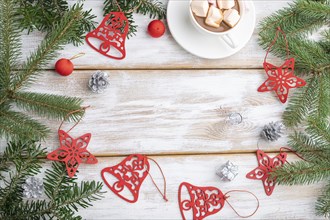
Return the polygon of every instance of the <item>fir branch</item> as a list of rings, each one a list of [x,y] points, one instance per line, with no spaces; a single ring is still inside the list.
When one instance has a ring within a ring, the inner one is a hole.
[[[40,171],[42,161],[37,158],[45,156],[45,151],[39,146],[34,145],[36,144],[29,142],[30,143],[12,142],[8,145],[11,149],[20,149],[22,154],[18,157],[10,161],[15,165],[15,171],[11,171],[9,177],[9,181],[4,181],[4,187],[0,188],[0,203],[1,211],[10,209],[11,204],[14,204],[21,201],[21,194],[22,190],[21,186],[25,181],[25,177],[35,175]],[[18,145],[22,145],[21,149]]]
[[[41,124],[37,121],[21,113],[12,111],[1,111],[0,114],[0,136],[4,136],[8,139],[10,138],[18,140],[39,140],[39,138],[44,139],[47,135],[49,133],[49,129],[44,125]]]
[[[101,191],[103,186],[104,185],[100,182],[90,181],[92,182],[81,182],[80,187],[76,184],[74,184],[70,190],[66,190],[59,195],[56,201],[58,207],[64,209],[74,211],[78,211],[78,206],[83,207],[81,208],[86,208],[92,205],[91,202],[96,201],[101,199],[104,192]]]
[[[82,105],[82,100],[78,98],[73,97],[61,96],[49,94],[42,94],[30,92],[18,92],[13,95],[13,100],[19,108],[23,109],[26,111],[30,111],[44,117],[62,120],[64,120],[68,113],[69,113],[80,108],[81,103]],[[82,117],[85,112],[81,111],[76,113],[70,114],[68,119],[76,121]]]
[[[71,38],[77,38],[75,32],[76,29],[79,28],[79,20],[83,19],[82,5],[77,5],[72,7],[68,12],[64,14],[62,18],[58,23],[54,24],[54,28],[49,34],[42,42],[36,51],[32,53],[23,66],[23,71],[20,71],[13,82],[13,92],[15,92],[23,86],[29,85],[26,82],[33,82],[36,78],[40,72],[39,70],[43,68],[47,63],[50,60],[56,55],[56,51],[62,49],[65,44],[69,43]]]
[[[136,10],[137,13],[140,13],[144,15],[150,15],[148,16],[152,19],[158,18],[156,19],[162,19],[166,17],[166,13],[165,6],[161,2],[154,0],[139,0],[139,6]]]
[[[327,164],[317,163],[312,163],[305,161],[296,161],[298,162],[284,164],[282,167],[277,169],[271,173],[271,177],[276,177],[276,181],[280,184],[291,185],[306,184],[310,184],[318,182],[324,180],[328,180],[330,176],[330,168],[328,162]]]
[[[312,33],[324,25],[329,24],[330,14],[330,7],[328,4],[324,4],[317,2],[302,0],[295,1],[296,2],[266,18],[260,24],[259,43],[265,50],[269,45],[273,38],[277,27],[280,26],[282,30],[286,33],[289,42],[289,47],[291,55],[296,58],[296,69],[302,72],[307,71],[312,74],[329,67],[329,62],[330,58],[329,54],[325,53],[323,47],[318,43],[307,39],[308,34]],[[282,36],[272,48],[272,53],[283,58],[286,58],[286,45]]]
[[[52,169],[47,169],[45,173],[47,175],[44,179],[44,185],[45,193],[50,200],[51,200],[52,204],[54,204],[56,199],[61,191],[63,191],[70,187],[70,185],[72,185],[76,179],[74,178],[69,178],[66,173],[66,169],[64,164],[52,162]]]
[[[316,207],[316,211],[318,215],[322,215],[326,218],[330,218],[330,182],[325,188],[324,192],[323,193],[317,200]]]
[[[308,126],[306,130],[310,136],[310,138],[316,141],[322,142],[328,145],[328,146],[330,150],[330,123],[319,118],[309,118],[308,122]]]
[[[133,9],[136,9],[136,12],[145,15],[149,15],[150,19],[151,18],[163,19],[166,18],[166,10],[164,5],[160,2],[156,0],[105,0],[104,2],[104,6],[103,10],[105,15],[111,12],[116,11],[120,11],[120,9],[124,12],[129,22],[129,27],[128,38],[131,37],[136,34],[137,30],[137,26],[135,23],[133,16],[133,12],[129,12]],[[117,4],[119,4],[120,8],[119,9]]]
[[[66,0],[55,0],[57,1],[49,0],[28,0],[30,1],[23,0],[19,0],[18,12],[22,15],[20,19],[20,23],[24,29],[26,29],[30,32],[36,29],[40,31],[50,31],[54,22],[60,20],[64,12],[68,10],[68,4]]]
[[[15,21],[18,16],[15,12],[14,8],[16,5],[14,1],[8,0],[3,0],[3,4],[0,4],[0,64],[0,89],[9,89],[12,67],[18,66],[17,60],[20,58],[21,54],[19,49],[21,45],[19,38],[19,29]]]
[[[289,145],[307,161],[300,161],[290,164],[288,163],[271,174],[276,177],[278,182],[289,185],[296,184],[308,184],[324,180],[329,180],[330,176],[330,137],[329,135],[330,129],[329,119],[330,113],[330,31],[328,25],[330,21],[330,4],[329,0],[318,0],[314,1],[302,0],[298,0],[283,9],[278,11],[262,21],[260,24],[259,44],[266,49],[273,39],[277,27],[280,26],[287,36],[290,53],[296,60],[295,67],[295,74],[309,74],[310,76],[305,87],[291,97],[288,105],[283,115],[283,119],[286,126],[296,129],[299,124],[306,125],[305,130],[297,132],[289,137]],[[319,199],[316,208],[318,214],[330,217],[330,207],[329,209],[330,194],[327,190]],[[285,40],[281,35],[273,47],[271,52],[275,55],[280,57],[285,58],[287,53]],[[322,28],[320,40],[314,40],[308,38],[320,30]]]
[[[315,105],[315,101],[318,94],[318,80],[316,76],[307,80],[307,84],[308,86],[301,88],[299,92],[298,90],[293,97],[291,97],[290,101],[282,117],[283,117],[284,124],[288,127],[296,126],[308,116],[312,110],[313,106]]]
[[[29,33],[35,29],[40,31],[48,33],[52,31],[54,23],[57,23],[70,9],[66,0],[55,0],[57,1],[49,0],[32,0],[28,1],[24,0],[19,0],[19,4],[18,11],[21,16],[19,21],[23,29],[28,29]],[[91,13],[91,10],[87,11],[82,11],[82,18],[76,22],[80,24],[75,29],[75,35],[69,39],[69,42],[77,46],[83,43],[84,35],[85,33],[91,31],[95,26],[95,22],[92,20],[97,17]],[[77,8],[77,3],[72,6]]]
[[[301,132],[295,132],[295,134],[289,136],[289,143],[288,141],[289,146],[297,152],[305,159],[308,161],[317,163],[317,162],[321,160],[330,164],[329,158],[330,152],[330,148],[329,144],[324,143],[311,138],[305,134]]]

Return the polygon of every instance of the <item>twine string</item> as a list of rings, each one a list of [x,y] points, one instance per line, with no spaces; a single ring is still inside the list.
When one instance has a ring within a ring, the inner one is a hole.
[[[238,216],[242,218],[247,218],[252,216],[256,213],[259,208],[260,204],[259,200],[256,195],[249,191],[245,190],[231,190],[224,194],[224,196],[225,200],[231,208],[237,215]],[[245,192],[250,194],[255,198],[257,202],[257,206],[253,213],[249,214],[251,215],[243,216],[240,214],[238,212],[231,204],[228,200],[228,198],[231,196],[227,195],[232,192]]]
[[[301,159],[305,161],[308,161],[305,159],[295,151],[287,147],[281,147],[280,149],[280,153],[281,153],[285,152],[283,151],[284,149],[294,154]],[[287,160],[285,161],[288,163],[289,163]]]
[[[70,115],[75,113],[77,112],[81,112],[81,111],[85,112],[86,109],[90,107],[91,106],[87,106],[76,110],[74,110],[68,113],[63,119],[58,129],[59,130],[61,130],[61,126],[62,127],[64,122]],[[82,115],[79,119],[67,132],[68,133],[74,128],[78,125],[82,118]]]
[[[278,25],[276,32],[276,34],[273,40],[268,48],[268,49],[265,56],[264,61],[265,63],[266,61],[271,48],[276,42],[279,36],[279,34],[280,32],[283,36],[285,40],[286,46],[287,55],[287,59],[288,59],[290,52],[288,46],[288,42],[286,36],[286,35]]]
[[[77,54],[70,58],[69,60],[72,60],[83,56],[86,54],[83,52],[81,52]]]
[[[164,181],[164,191],[163,193],[157,185],[155,181],[149,171],[147,171],[153,183],[157,189],[160,194],[162,195],[163,199],[167,202],[168,200],[166,196],[166,179],[164,174],[159,164],[153,159],[148,157],[146,158],[152,161],[156,164],[160,171]]]

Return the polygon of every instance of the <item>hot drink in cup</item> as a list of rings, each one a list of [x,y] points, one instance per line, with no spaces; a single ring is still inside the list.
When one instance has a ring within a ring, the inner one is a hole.
[[[235,49],[236,45],[232,38],[229,34],[237,25],[239,23],[244,12],[244,8],[242,0],[190,0],[190,14],[193,24],[202,32],[211,35],[219,36],[231,47]]]

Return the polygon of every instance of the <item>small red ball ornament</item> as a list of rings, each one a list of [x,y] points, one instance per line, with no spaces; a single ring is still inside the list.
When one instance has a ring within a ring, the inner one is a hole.
[[[152,37],[157,38],[161,37],[165,32],[165,27],[164,23],[160,20],[153,20],[153,21],[149,23],[148,28],[148,32]]]
[[[55,69],[57,73],[63,76],[67,76],[71,74],[73,72],[74,68],[74,66],[70,59],[67,59],[63,58],[59,60],[58,60],[55,65]]]

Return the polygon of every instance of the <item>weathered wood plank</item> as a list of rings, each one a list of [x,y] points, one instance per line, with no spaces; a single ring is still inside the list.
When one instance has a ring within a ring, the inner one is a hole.
[[[129,71],[109,71],[111,84],[108,90],[103,94],[94,94],[87,87],[88,80],[93,71],[77,71],[68,77],[62,77],[51,71],[45,71],[43,75],[31,89],[37,92],[43,92],[81,97],[85,100],[84,104],[92,107],[87,110],[85,119],[71,132],[74,137],[91,131],[92,137],[89,148],[92,152],[98,155],[121,155],[136,152],[150,154],[204,153],[225,152],[250,152],[256,150],[258,136],[263,126],[269,122],[279,120],[285,106],[278,101],[274,93],[258,93],[257,88],[266,78],[262,70],[189,70],[153,71],[131,70]],[[45,145],[50,151],[58,146],[57,131],[60,122],[52,121],[47,121],[53,133]],[[277,150],[286,143],[286,138],[282,138],[276,143],[261,143],[263,150]],[[243,118],[242,123],[237,125],[230,123],[229,117],[233,113],[240,113]]]
[[[158,161],[166,176],[169,202],[164,202],[148,176],[140,189],[140,196],[138,202],[130,204],[120,199],[105,186],[104,188],[107,192],[103,200],[95,203],[94,207],[85,210],[81,210],[80,213],[85,219],[181,219],[177,199],[178,187],[181,182],[185,181],[198,186],[214,186],[220,188],[224,193],[230,190],[237,189],[242,189],[251,191],[260,199],[260,207],[258,212],[250,219],[321,219],[314,214],[314,207],[317,196],[319,195],[322,184],[316,184],[308,186],[284,186],[282,185],[276,186],[272,196],[266,196],[261,181],[252,180],[245,178],[246,173],[255,168],[257,164],[256,158],[254,154],[246,154],[242,155],[226,155],[204,156],[196,156],[152,157]],[[96,165],[81,165],[80,169],[79,178],[83,180],[97,180],[101,181],[100,172],[103,168],[114,165],[120,162],[123,158],[99,158],[99,163]],[[215,172],[216,168],[226,162],[228,159],[239,166],[239,175],[231,182],[221,182]],[[243,215],[250,213],[254,208],[256,203],[251,196],[244,194],[232,194],[230,202]],[[218,214],[212,216],[206,219],[237,219],[238,217],[226,203],[224,207]],[[156,166],[151,163],[151,172],[160,188],[162,189],[162,179]],[[295,158],[291,153],[288,158],[291,162]]]
[[[137,36],[127,41],[127,56],[124,60],[120,61],[107,58],[99,54],[86,45],[78,47],[68,46],[61,53],[48,67],[52,69],[56,60],[60,57],[64,57],[69,58],[78,53],[83,51],[87,53],[85,56],[74,61],[77,69],[135,69],[140,68],[144,69],[183,68],[261,68],[263,59],[265,52],[257,45],[257,28],[252,38],[246,46],[238,53],[228,58],[220,60],[210,60],[202,59],[190,54],[184,50],[177,44],[168,31],[162,38],[156,39],[149,37],[146,31],[150,20],[148,16],[135,15],[136,22],[139,26]],[[273,1],[254,1],[256,11],[257,23],[262,19],[277,10],[287,5],[288,1]],[[23,37],[23,54],[27,56],[29,52],[36,48],[42,39],[42,35],[38,33],[34,33]],[[85,3],[86,9],[92,8],[94,13],[98,16],[97,21],[102,21],[102,8],[103,0],[90,0]]]

